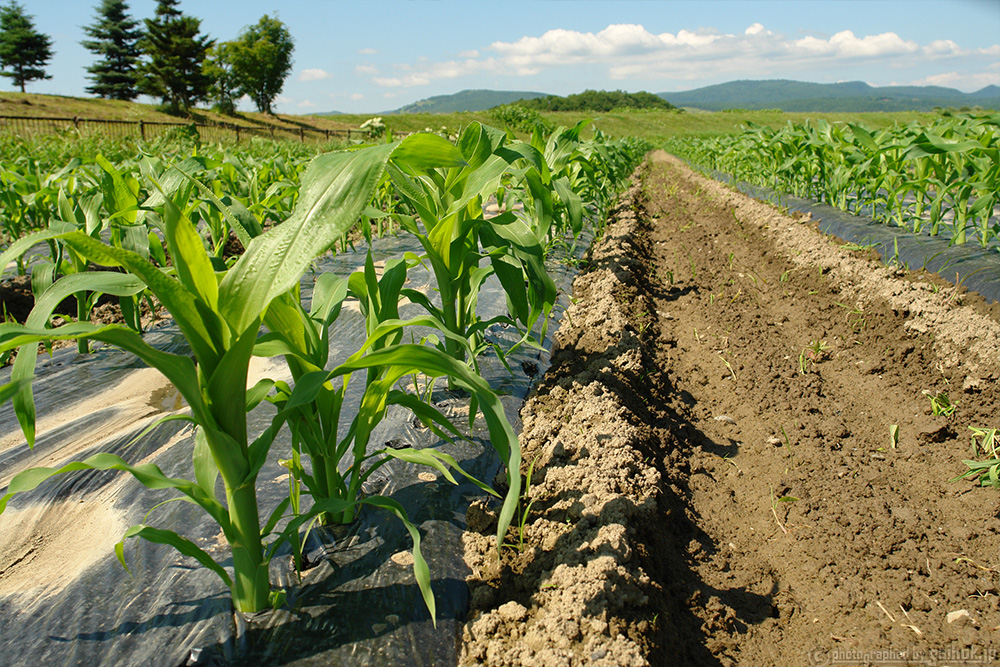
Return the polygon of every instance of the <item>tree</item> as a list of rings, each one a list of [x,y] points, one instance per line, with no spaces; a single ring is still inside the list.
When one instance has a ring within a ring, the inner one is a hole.
[[[0,8],[0,75],[12,79],[14,84],[20,87],[21,92],[25,93],[25,84],[32,81],[52,78],[45,72],[44,67],[53,55],[51,39],[46,35],[37,31],[32,21],[33,17],[25,13],[24,7],[13,1]]]
[[[129,8],[125,0],[103,0],[101,6],[97,8],[98,19],[93,25],[84,27],[85,33],[93,39],[80,42],[83,46],[103,59],[86,68],[93,83],[86,91],[106,99],[129,100],[135,99],[139,93],[137,88],[138,76],[137,68],[141,51],[137,44],[143,33],[137,29],[138,23],[128,13]]]
[[[220,112],[229,115],[236,115],[236,99],[241,95],[239,82],[233,70],[232,59],[233,42],[222,42],[216,44],[209,51],[205,63],[205,71],[212,81],[208,97],[213,101]]]
[[[235,41],[229,43],[232,47],[230,57],[233,71],[239,84],[239,93],[250,96],[260,112],[271,113],[273,101],[282,90],[284,81],[292,70],[292,53],[294,45],[291,35],[282,22],[265,15],[255,25],[244,28]]]
[[[154,19],[145,19],[146,33],[139,45],[149,59],[141,68],[140,91],[155,97],[160,97],[163,103],[170,111],[187,113],[193,104],[207,97],[212,80],[204,71],[204,62],[208,51],[215,42],[206,36],[199,36],[201,19],[184,15],[177,7],[179,0],[159,0]]]

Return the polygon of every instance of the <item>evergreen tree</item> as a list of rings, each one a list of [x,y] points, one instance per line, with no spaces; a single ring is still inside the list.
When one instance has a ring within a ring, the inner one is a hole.
[[[231,48],[229,56],[233,72],[239,84],[239,92],[248,95],[254,102],[260,112],[270,114],[273,101],[282,90],[284,81],[292,70],[292,53],[294,45],[291,35],[282,22],[264,15],[257,24],[244,28],[235,41],[228,43]]]
[[[204,70],[204,62],[208,51],[214,42],[206,36],[199,36],[201,19],[184,15],[177,7],[179,0],[159,0],[154,19],[145,19],[146,33],[140,44],[144,53],[150,59],[141,67],[140,91],[160,99],[173,112],[181,111],[186,114],[194,103],[207,98],[212,82]]]
[[[143,33],[137,29],[138,24],[128,13],[129,8],[125,0],[104,0],[98,9],[98,19],[93,25],[84,27],[85,33],[93,39],[81,42],[83,46],[103,59],[86,68],[93,83],[86,91],[104,98],[122,100],[132,100],[138,96],[137,84],[138,78],[137,68],[141,52],[137,43]]]
[[[32,81],[52,78],[45,72],[44,67],[53,55],[51,39],[46,35],[37,31],[32,21],[33,17],[26,14],[23,6],[13,1],[0,8],[0,75],[12,79],[14,84],[20,88],[21,92],[25,93],[25,84]]]

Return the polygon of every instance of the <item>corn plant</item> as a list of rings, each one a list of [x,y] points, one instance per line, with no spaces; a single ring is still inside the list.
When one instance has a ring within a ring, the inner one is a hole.
[[[459,338],[471,341],[473,365],[476,355],[484,350],[483,332],[492,322],[501,321],[524,326],[521,342],[532,340],[531,329],[542,318],[547,318],[555,301],[556,287],[544,268],[544,249],[524,221],[509,212],[487,220],[483,214],[484,198],[497,191],[504,175],[516,161],[537,158],[537,151],[524,144],[505,145],[506,134],[474,122],[462,133],[457,146],[466,164],[445,168],[389,165],[388,172],[400,197],[417,212],[417,217],[396,213],[402,228],[416,237],[425,251],[420,260],[429,264],[437,282],[440,304],[433,303],[426,295],[406,288],[400,293],[424,308],[454,336],[446,336],[441,346],[452,357],[460,361],[467,358],[466,347],[458,343]],[[484,321],[477,314],[478,295],[483,282],[491,275],[496,275],[507,296],[510,317]]]
[[[1000,223],[993,209],[1000,203],[1000,115],[993,113],[942,118],[930,123],[914,123],[873,132],[857,124],[831,124],[824,121],[796,125],[790,122],[778,130],[750,124],[743,133],[729,137],[691,138],[671,141],[668,149],[700,166],[731,174],[737,180],[819,200],[887,224],[933,235],[947,232],[950,243],[961,244],[974,240],[984,247],[999,249]]]
[[[977,482],[984,487],[990,486],[996,489],[1000,489],[1000,438],[998,434],[999,429],[991,429],[971,427],[973,456],[986,457],[981,460],[971,459],[962,461],[969,468],[966,472],[951,480],[952,482],[962,479],[970,479]]]
[[[369,436],[391,404],[409,409],[418,419],[445,440],[460,433],[444,415],[415,396],[394,388],[395,381],[386,382],[389,367],[409,364],[410,372],[435,377],[442,374],[440,368],[449,368],[448,377],[474,392],[475,406],[489,412],[494,406],[488,389],[464,364],[457,365],[441,351],[431,348],[406,362],[405,357],[415,346],[400,346],[403,326],[441,325],[427,316],[404,322],[398,319],[399,292],[406,277],[406,265],[400,260],[387,263],[381,280],[377,280],[370,254],[364,271],[353,274],[349,281],[325,273],[318,278],[309,312],[291,292],[273,301],[264,320],[269,332],[258,340],[253,354],[264,356],[283,354],[294,380],[294,390],[284,383],[277,383],[278,395],[270,400],[288,414],[287,420],[293,435],[292,455],[288,465],[292,477],[303,484],[316,502],[331,498],[354,501],[360,497],[362,485],[372,473],[393,458],[433,466],[454,482],[449,468],[453,468],[491,494],[493,490],[464,473],[452,457],[435,449],[387,448],[368,453]],[[334,322],[348,293],[359,300],[366,323],[367,342],[353,359],[366,352],[384,351],[387,364],[366,367],[362,405],[379,407],[357,411],[348,429],[341,431],[339,422],[344,409],[351,372],[338,373],[315,386],[308,381],[324,375],[329,355],[329,326]],[[354,520],[356,507],[350,506],[338,514],[319,514],[322,523],[346,523]],[[501,432],[494,443],[506,462],[512,448],[506,432]],[[428,366],[419,361],[428,355],[434,363]],[[312,387],[306,401],[302,387]]]
[[[243,256],[227,271],[217,271],[195,226],[170,197],[163,200],[163,230],[173,264],[170,270],[161,269],[133,251],[108,245],[76,230],[53,236],[93,263],[124,270],[150,290],[170,313],[189,345],[192,356],[164,352],[151,347],[133,330],[116,325],[99,326],[79,321],[57,329],[15,324],[0,324],[0,352],[48,340],[89,338],[122,348],[162,372],[190,406],[190,415],[179,417],[197,427],[193,457],[194,480],[167,478],[154,464],[131,465],[120,457],[104,453],[57,468],[34,468],[15,475],[0,500],[0,513],[13,495],[31,490],[54,475],[89,469],[125,471],[150,489],[169,489],[203,509],[221,528],[232,550],[232,575],[195,544],[174,531],[143,524],[131,527],[122,538],[139,537],[173,547],[218,574],[230,589],[236,610],[251,613],[268,607],[271,598],[268,563],[276,548],[304,523],[320,512],[338,514],[359,503],[381,507],[405,519],[403,508],[388,498],[317,501],[309,512],[292,520],[280,535],[268,543],[287,503],[280,505],[262,527],[256,492],[256,478],[288,413],[279,413],[265,432],[250,442],[245,414],[263,400],[274,381],[264,380],[247,390],[248,366],[266,313],[273,302],[296,286],[312,259],[326,250],[335,238],[356,222],[390,158],[406,169],[422,169],[461,163],[454,147],[437,137],[416,135],[401,142],[317,157],[303,175],[299,205],[287,221],[252,240]],[[384,349],[354,359],[332,371],[331,377],[375,366],[389,367],[382,382],[389,385],[399,372],[414,372],[413,359],[426,360],[424,351]],[[34,443],[34,415],[27,378],[19,378],[0,389],[0,395],[12,398],[29,446]],[[508,437],[495,446],[509,448],[508,465],[520,464],[515,438],[496,411],[486,415],[491,434]],[[428,570],[419,552],[419,532],[406,522],[414,542],[415,572],[425,598],[430,595]],[[289,409],[316,384],[303,380],[289,398]],[[360,407],[375,414],[382,404],[375,395]],[[224,500],[216,496],[219,477],[224,487]],[[447,374],[456,368],[438,363],[438,369]],[[123,542],[115,550],[124,565]],[[63,291],[76,291],[80,285],[69,285]]]

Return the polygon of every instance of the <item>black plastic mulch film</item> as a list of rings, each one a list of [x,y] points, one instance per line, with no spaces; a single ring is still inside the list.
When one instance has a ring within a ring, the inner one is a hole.
[[[134,539],[124,545],[131,576],[119,565],[112,550],[125,527],[144,521],[146,511],[173,495],[146,489],[126,474],[114,471],[65,474],[13,499],[0,523],[45,509],[92,525],[118,527],[94,538],[103,552],[85,567],[60,565],[58,554],[34,565],[51,569],[31,576],[58,582],[47,589],[25,587],[0,599],[0,665],[132,665],[175,667],[182,665],[448,665],[457,663],[457,646],[467,608],[466,567],[461,543],[466,507],[483,493],[470,482],[455,486],[423,467],[393,461],[375,472],[366,491],[388,495],[402,503],[422,534],[422,551],[430,566],[437,607],[437,629],[433,627],[407,561],[397,556],[412,549],[410,538],[397,518],[369,508],[355,524],[311,532],[307,548],[310,568],[299,582],[286,553],[272,559],[272,581],[290,585],[288,606],[246,621],[233,614],[228,590],[213,573],[168,547]],[[132,462],[154,462],[169,476],[191,478],[192,431],[184,422],[167,422],[130,445],[135,436],[163,414],[182,407],[175,391],[155,396],[145,416],[121,430],[121,409],[111,405],[47,431],[43,421],[108,388],[132,381],[142,363],[117,349],[104,347],[84,358],[68,347],[40,357],[34,387],[39,413],[39,439],[33,451],[23,443],[0,450],[0,485],[26,466],[57,466],[101,452],[113,452]],[[500,468],[481,417],[469,442],[443,443],[426,429],[415,427],[410,412],[390,412],[371,439],[373,449],[394,441],[419,447],[440,446],[476,477],[489,483]],[[547,368],[551,336],[542,351],[524,347],[508,359],[513,375],[489,354],[481,363],[481,373],[501,395],[509,420],[519,432],[518,413],[535,375]],[[147,520],[151,525],[178,530],[218,558],[226,558],[218,527],[197,507],[181,501],[160,506]],[[261,514],[265,517],[287,493],[287,471],[276,462],[286,457],[291,438],[285,428],[259,477]],[[342,361],[362,344],[364,328],[357,310],[345,308],[331,330],[331,363]],[[575,273],[572,262],[549,261],[549,269],[562,292],[547,331],[555,332]],[[345,276],[363,267],[366,248],[317,261],[316,272],[330,271]],[[387,237],[372,243],[376,263],[420,249],[406,239]],[[505,297],[496,282],[487,282],[478,301],[484,320],[505,312]],[[184,341],[168,321],[145,335],[150,344],[171,351],[185,350]],[[35,547],[46,549],[44,533],[38,545],[24,540],[30,521],[17,528],[22,551],[7,561],[31,568]],[[446,414],[460,415],[468,402],[443,390],[439,381],[432,400]],[[265,402],[247,417],[252,437],[266,428],[274,408]],[[9,438],[20,431],[9,402],[0,412],[0,432]],[[493,327],[487,335],[507,346],[516,340],[514,331]],[[418,268],[409,271],[410,286],[432,286],[432,277]],[[303,300],[308,300],[315,273],[303,279]],[[289,379],[282,361],[267,375]],[[590,241],[581,239],[574,252],[578,257]],[[1,576],[20,576],[14,564]],[[0,535],[0,550],[11,537]],[[420,312],[403,309],[403,318]],[[354,417],[345,413],[342,428]]]

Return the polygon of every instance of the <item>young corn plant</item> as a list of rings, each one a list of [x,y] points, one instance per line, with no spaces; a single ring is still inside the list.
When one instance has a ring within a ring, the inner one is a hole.
[[[429,316],[403,322],[398,318],[399,291],[406,279],[406,265],[401,259],[387,262],[381,280],[377,279],[370,254],[363,271],[354,273],[348,281],[325,273],[318,278],[309,312],[290,293],[273,302],[264,320],[269,332],[258,340],[253,354],[263,356],[282,354],[290,368],[296,389],[277,382],[278,395],[271,399],[286,416],[293,435],[293,451],[289,465],[292,476],[301,482],[315,501],[331,498],[354,501],[360,498],[362,485],[375,470],[394,458],[438,468],[452,482],[451,467],[490,493],[496,494],[488,487],[465,474],[451,456],[433,449],[389,448],[368,452],[370,432],[384,416],[387,406],[398,405],[410,410],[421,422],[447,441],[460,433],[440,411],[385,382],[389,366],[404,364],[402,355],[414,347],[400,345],[404,326],[441,326]],[[308,381],[323,375],[329,356],[329,329],[349,294],[359,300],[368,338],[358,355],[382,350],[385,362],[366,367],[362,404],[382,406],[373,412],[358,410],[348,429],[339,430],[351,375],[349,371],[332,377],[315,387],[310,401],[303,401]],[[411,360],[412,371],[430,377],[439,376],[445,354],[438,349],[427,348],[435,364],[425,367]],[[449,374],[453,380],[475,388],[476,406],[487,390],[473,379],[467,365]],[[348,523],[355,518],[356,507],[350,506],[338,515],[319,514],[322,523]],[[512,443],[500,444],[507,457]],[[485,412],[494,404],[489,401],[482,405]]]
[[[442,323],[445,331],[455,336],[445,336],[441,347],[452,359],[466,361],[468,347],[472,349],[472,363],[476,366],[476,356],[486,349],[482,332],[495,321],[523,326],[522,338],[515,346],[533,342],[532,329],[543,316],[542,335],[556,297],[556,289],[544,266],[544,251],[536,236],[522,220],[510,212],[488,219],[483,216],[483,199],[497,190],[504,175],[517,160],[537,158],[537,151],[525,144],[505,145],[506,134],[498,130],[473,123],[464,131],[457,145],[465,164],[446,168],[424,167],[390,164],[387,170],[400,197],[417,212],[417,218],[397,213],[402,228],[417,238],[425,252],[418,260],[428,262],[436,280],[441,303],[433,303],[425,294],[404,288],[401,293]],[[477,314],[478,295],[483,283],[491,274],[496,275],[507,297],[510,316],[483,322]],[[470,346],[459,343],[460,338],[469,341]]]
[[[969,468],[966,472],[949,481],[953,482],[963,479],[970,479],[977,482],[983,487],[991,487],[1000,490],[1000,434],[1000,429],[990,429],[971,427],[973,456],[985,457],[980,460],[972,459],[962,461]]]
[[[437,137],[416,135],[401,142],[317,157],[303,175],[299,205],[288,220],[250,242],[245,254],[227,271],[217,271],[195,226],[169,197],[164,202],[163,228],[173,267],[163,271],[134,251],[110,246],[76,230],[55,236],[90,262],[124,270],[151,291],[171,315],[190,346],[191,356],[168,353],[149,346],[136,331],[117,325],[102,326],[79,322],[55,329],[17,324],[0,324],[0,352],[48,340],[86,338],[121,347],[163,373],[189,405],[190,415],[178,417],[196,425],[192,480],[166,477],[154,464],[132,465],[120,457],[105,453],[58,468],[34,468],[15,475],[0,500],[0,513],[13,495],[32,490],[51,476],[89,469],[124,471],[151,489],[170,489],[203,509],[221,528],[231,549],[232,574],[191,541],[172,530],[141,524],[131,527],[115,550],[124,565],[123,541],[133,536],[171,546],[217,573],[231,591],[234,607],[247,614],[267,608],[272,600],[267,565],[278,545],[318,512],[341,513],[356,503],[372,504],[405,518],[403,508],[390,499],[325,500],[292,521],[274,541],[266,542],[288,504],[279,505],[262,527],[257,499],[257,478],[277,431],[287,417],[279,412],[269,429],[251,442],[247,429],[247,411],[262,401],[274,383],[266,379],[247,390],[249,363],[265,316],[272,302],[295,287],[312,260],[357,221],[390,158],[410,167],[449,166],[460,160],[451,145]],[[28,378],[18,378],[0,389],[0,396],[12,398],[29,446],[34,443],[34,410]],[[338,368],[334,376],[393,362],[389,350],[379,350]],[[429,596],[429,576],[419,552],[419,533],[408,525],[414,541],[415,570],[422,589]],[[488,416],[491,433],[509,436],[496,447],[517,441],[506,424]],[[375,413],[380,407],[376,396],[360,408]],[[519,463],[517,448],[511,446],[507,461]],[[221,478],[225,498],[217,497],[217,480]],[[311,383],[303,381],[296,391],[307,393]],[[295,407],[295,390],[287,408]],[[424,353],[409,351],[413,359]],[[70,294],[80,286],[65,287]]]

